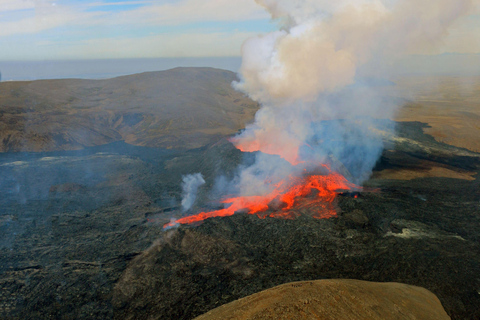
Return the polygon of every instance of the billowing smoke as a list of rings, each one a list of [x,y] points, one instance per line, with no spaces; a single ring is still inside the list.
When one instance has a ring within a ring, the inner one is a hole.
[[[192,207],[195,202],[197,196],[198,188],[206,183],[201,173],[196,173],[188,175],[182,177],[182,202],[181,200],[182,211],[188,211]]]
[[[412,53],[427,52],[435,47],[447,32],[448,28],[457,18],[468,13],[473,6],[469,0],[255,0],[268,10],[281,27],[278,31],[248,39],[243,45],[240,81],[233,84],[235,88],[244,92],[262,105],[253,123],[230,141],[239,149],[253,154],[245,157],[245,164],[239,168],[237,175],[228,183],[223,179],[218,179],[219,186],[213,190],[222,190],[224,208],[194,215],[171,221],[165,228],[204,220],[212,217],[229,216],[241,211],[253,214],[266,212],[272,209],[268,217],[285,216],[300,198],[311,195],[313,189],[318,191],[316,202],[319,212],[312,210],[312,215],[319,218],[332,216],[334,209],[331,205],[337,190],[360,188],[356,185],[368,179],[383,149],[383,141],[393,133],[394,122],[390,120],[401,103],[395,101],[394,85],[386,74],[390,61]],[[183,201],[190,203],[192,198],[188,195]]]
[[[393,122],[378,120],[392,117],[398,105],[383,92],[393,87],[384,71],[391,60],[406,54],[425,52],[435,47],[447,32],[449,26],[459,17],[469,12],[472,6],[471,0],[255,0],[268,10],[281,27],[279,31],[251,38],[244,43],[242,50],[242,65],[240,71],[240,82],[234,84],[235,88],[244,92],[262,105],[252,124],[231,140],[241,151],[261,151],[254,165],[240,171],[236,184],[240,194],[256,194],[266,188],[265,181],[274,183],[289,175],[315,170],[319,164],[326,163],[358,184],[368,178],[383,148],[381,133],[392,130]]]

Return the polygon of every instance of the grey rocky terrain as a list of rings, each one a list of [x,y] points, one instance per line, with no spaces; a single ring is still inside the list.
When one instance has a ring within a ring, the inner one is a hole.
[[[206,181],[191,212],[218,208],[213,188],[218,175],[233,175],[238,165],[249,161],[253,155],[236,150],[227,138],[252,119],[256,104],[231,89],[232,73],[208,69],[171,71],[179,78],[169,76],[171,87],[150,91],[182,93],[181,87],[191,80],[185,111],[193,107],[205,79],[219,85],[206,88],[209,103],[198,100],[202,108],[211,108],[222,129],[211,131],[217,124],[195,118],[176,131],[173,140],[159,138],[167,134],[156,126],[162,118],[161,106],[168,103],[151,98],[146,104],[126,102],[119,115],[114,105],[108,106],[106,95],[116,96],[116,88],[128,88],[154,75],[148,74],[105,80],[102,94],[83,96],[79,80],[66,80],[63,85],[82,98],[65,105],[70,96],[45,94],[62,83],[39,82],[23,83],[14,104],[1,104],[2,135],[7,129],[17,132],[11,134],[0,157],[0,315],[4,319],[191,319],[226,303],[288,282],[327,279],[355,279],[379,282],[397,282],[423,287],[435,293],[451,319],[476,319],[480,318],[480,169],[480,154],[438,141],[424,132],[427,124],[413,121],[397,123],[396,135],[385,134],[385,147],[364,192],[343,192],[336,197],[337,216],[329,219],[313,219],[309,205],[296,207],[298,219],[284,220],[239,213],[230,217],[209,219],[200,224],[184,225],[165,231],[164,224],[185,214],[180,209],[182,175],[201,172]],[[95,139],[85,143],[73,138],[65,121],[71,111],[74,117],[91,117]],[[59,109],[26,119],[28,105],[39,99],[40,92],[46,98],[57,97]],[[109,115],[97,125],[95,101]],[[196,132],[197,121],[201,135],[191,145],[181,142]],[[31,139],[32,132],[43,126],[38,121],[54,125]],[[6,89],[21,84],[1,83],[2,99]],[[127,89],[118,89],[118,95],[130,96]],[[83,113],[81,103],[92,104]],[[13,125],[23,121],[24,131]],[[51,134],[58,129],[62,138]],[[171,110],[183,110],[180,104]],[[183,119],[171,121],[180,125]]]

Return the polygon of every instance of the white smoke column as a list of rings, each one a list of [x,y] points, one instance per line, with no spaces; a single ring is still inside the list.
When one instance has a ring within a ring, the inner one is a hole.
[[[201,173],[196,173],[188,175],[182,177],[182,202],[181,200],[182,211],[188,211],[193,205],[195,201],[197,196],[198,188],[206,183]]]
[[[459,17],[467,13],[472,7],[472,0],[398,0],[392,7],[379,0],[340,0],[334,1],[302,0],[255,0],[271,13],[272,17],[286,21],[286,29],[247,40],[242,49],[242,65],[241,70],[242,82],[236,86],[249,94],[253,98],[263,103],[280,103],[295,100],[311,101],[316,99],[320,93],[334,91],[353,83],[357,68],[371,59],[387,58],[389,60],[395,55],[408,53],[415,49],[432,46],[445,35],[448,27]]]
[[[366,69],[374,67],[377,76],[389,78],[380,71],[386,62],[403,55],[433,48],[447,32],[449,26],[458,18],[468,13],[472,6],[472,0],[255,0],[259,4],[266,8],[282,26],[281,30],[247,40],[242,47],[242,65],[240,71],[240,82],[233,84],[236,88],[246,93],[253,99],[261,103],[262,107],[256,115],[254,123],[248,126],[243,133],[231,140],[242,151],[256,151],[279,156],[292,164],[301,166],[305,161],[314,159],[321,161],[330,156],[358,171],[357,182],[367,179],[382,150],[382,139],[374,136],[369,120],[358,120],[362,118],[390,118],[395,110],[383,102],[378,88],[357,83],[359,68]],[[266,167],[271,167],[273,159],[266,161],[259,160],[249,172],[264,172]],[[244,172],[239,175],[248,176],[248,181],[242,182],[240,177],[240,189],[251,189],[253,176]],[[334,121],[342,119],[336,123],[329,123],[328,129],[322,127],[325,120]],[[307,151],[305,144],[312,150]]]

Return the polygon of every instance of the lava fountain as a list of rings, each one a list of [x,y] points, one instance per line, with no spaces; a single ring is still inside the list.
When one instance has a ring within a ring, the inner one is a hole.
[[[172,227],[178,224],[189,224],[202,221],[209,218],[230,216],[238,212],[244,212],[250,214],[257,214],[261,219],[267,216],[275,218],[292,218],[296,215],[290,211],[301,201],[305,201],[305,197],[310,196],[313,198],[309,200],[309,207],[314,209],[311,215],[315,218],[329,218],[336,215],[336,211],[333,203],[338,192],[349,190],[361,190],[362,188],[348,181],[345,177],[338,173],[332,172],[328,165],[321,165],[324,172],[323,174],[306,175],[298,177],[294,176],[290,176],[286,179],[274,185],[273,191],[261,196],[245,196],[225,198],[221,203],[227,205],[224,209],[216,210],[208,212],[203,212],[172,221],[164,226],[164,228]],[[267,215],[261,215],[267,211],[272,211]]]
[[[231,183],[236,195],[221,200],[225,208],[181,218],[170,223],[166,227],[200,221],[213,217],[228,216],[240,211],[256,215],[291,218],[295,207],[309,201],[309,211],[315,211],[314,216],[318,218],[335,216],[334,199],[338,192],[361,188],[356,185],[368,179],[383,149],[383,139],[378,132],[393,131],[393,118],[399,103],[391,93],[387,97],[385,86],[389,86],[390,92],[394,89],[388,70],[394,61],[416,52],[427,52],[439,44],[451,25],[460,17],[470,13],[473,7],[473,0],[358,0],[318,1],[306,0],[254,0],[267,10],[280,26],[279,30],[247,39],[242,46],[242,63],[239,73],[239,80],[232,85],[262,105],[253,122],[246,126],[244,131],[230,140],[240,151],[257,153],[254,164],[241,168]],[[349,182],[340,172],[348,172]]]

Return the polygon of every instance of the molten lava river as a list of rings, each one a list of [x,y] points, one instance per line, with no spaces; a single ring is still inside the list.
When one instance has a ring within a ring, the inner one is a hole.
[[[291,219],[297,216],[292,210],[294,208],[308,207],[314,218],[328,218],[336,215],[334,203],[335,198],[338,192],[342,192],[348,190],[360,190],[361,188],[350,182],[343,176],[337,172],[332,172],[328,166],[322,165],[326,170],[327,174],[317,175],[307,175],[300,177],[291,177],[277,184],[271,192],[265,195],[257,196],[231,197],[221,201],[226,207],[222,209],[208,212],[202,212],[194,215],[188,216],[172,221],[164,226],[164,228],[172,227],[178,224],[189,224],[205,220],[209,218],[230,216],[238,212],[244,212],[250,214],[255,214],[261,218],[270,217]]]

